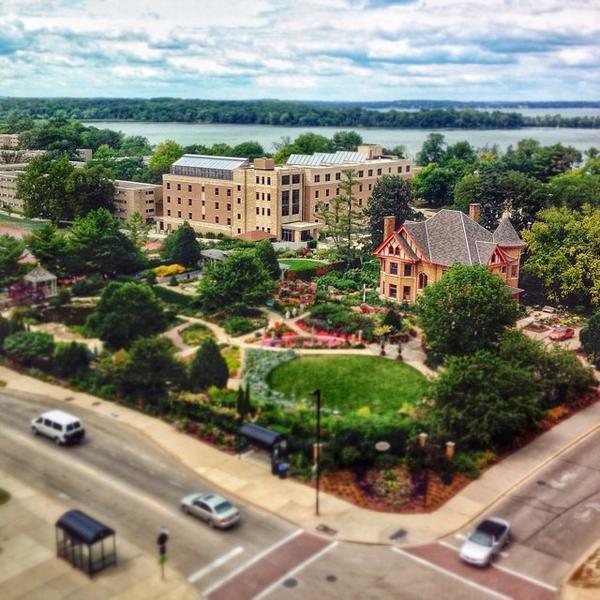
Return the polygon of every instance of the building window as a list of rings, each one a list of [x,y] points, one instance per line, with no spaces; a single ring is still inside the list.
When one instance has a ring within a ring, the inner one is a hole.
[[[256,214],[259,215],[260,215],[260,208],[258,207],[256,207]]]
[[[335,179],[338,180],[342,179],[341,178],[341,173],[339,172],[338,171],[335,175]]]
[[[361,183],[359,186],[359,192],[362,192],[363,191],[363,187]]]
[[[182,213],[180,212],[182,211],[178,211],[177,216],[179,218],[181,218]]]
[[[202,220],[206,220],[206,215],[204,214],[202,214]]]
[[[410,300],[411,298],[411,286],[403,286],[403,299],[406,300]]]
[[[325,174],[325,182],[327,182],[331,181],[331,174],[327,173],[329,174]]]
[[[264,185],[265,183],[265,178],[263,175],[261,178],[261,184]]]
[[[293,174],[292,177],[292,184],[299,184],[300,182],[300,174]]]
[[[271,209],[269,208],[267,208],[267,216],[271,216]]]
[[[365,171],[361,170],[359,171],[358,172],[358,177],[361,178],[364,176],[364,172]]]
[[[410,165],[406,165],[406,172],[410,172]]]
[[[378,169],[377,170],[377,174],[379,177],[382,173],[382,169],[380,168]]]
[[[170,182],[166,182],[168,183],[166,185],[167,189],[171,189],[171,185]]]
[[[405,277],[409,277],[412,276],[412,265],[410,264],[404,264],[404,275]]]
[[[300,210],[300,191],[296,189],[292,191],[292,214],[299,214]]]
[[[400,173],[402,173],[402,166],[398,166],[397,168],[397,172]]]
[[[319,198],[319,190],[316,190],[315,193],[314,198],[317,199]]]
[[[257,175],[256,177],[256,184],[259,184],[260,183],[260,179]]]
[[[241,234],[241,229],[239,228],[237,228],[237,233],[240,234]]]
[[[203,184],[201,187],[201,192],[204,193],[205,191],[205,187]]]
[[[397,285],[393,284],[389,284],[389,291],[388,296],[393,298],[397,298]]]
[[[294,237],[293,231],[288,229],[282,229],[282,240],[290,242],[293,241],[293,237]]]
[[[329,197],[330,193],[330,190],[328,189],[326,189],[325,192],[326,197]]]
[[[167,202],[170,203],[171,201],[171,196],[167,196]]]
[[[218,211],[219,207],[219,202],[215,202],[215,209],[217,209]]]
[[[271,178],[269,177],[267,177],[267,185],[271,185]]]
[[[418,288],[421,289],[427,287],[428,283],[428,278],[427,274],[423,273],[420,273],[418,279]]]
[[[288,216],[290,213],[290,194],[288,190],[282,192],[282,203],[281,212],[282,216]]]
[[[188,206],[191,206],[192,204],[192,199],[188,199]]]
[[[227,218],[227,225],[231,225],[231,218]]]
[[[201,206],[205,206],[206,205],[206,201],[204,200],[201,201]]]
[[[231,189],[227,189],[227,196],[230,197],[231,197]]]
[[[265,192],[261,193],[261,198],[264,202],[265,198],[265,193],[263,193]]]
[[[283,175],[281,181],[283,186],[284,185],[289,185],[290,181],[290,176],[288,175]]]
[[[394,262],[390,262],[390,267],[389,271],[391,275],[397,275],[398,273],[398,263]]]
[[[237,203],[238,205],[241,204],[241,198],[237,198]]]
[[[340,190],[338,186],[336,189],[336,196],[339,196]]]
[[[263,207],[261,210],[261,215],[264,216],[265,214],[265,210]]]
[[[219,216],[216,216],[215,219],[215,223],[217,223],[218,225],[219,221]]]
[[[215,195],[219,195],[219,188],[215,188]]]
[[[188,217],[191,221],[192,219],[192,214],[190,211],[188,214]]]
[[[180,191],[181,189],[181,184],[177,184],[177,190]]]
[[[236,216],[236,217],[239,221],[241,219],[241,215],[239,212]]]
[[[177,199],[177,204],[180,205],[181,203],[181,199],[179,196]]]
[[[511,268],[511,277],[513,277],[514,278],[518,276],[518,266],[516,265],[512,265]]]
[[[188,192],[192,192],[192,185],[188,185]]]
[[[271,202],[269,201],[271,201],[271,194],[269,193],[267,193],[267,201]]]
[[[167,216],[171,216],[171,211],[169,208],[167,211]]]
[[[372,189],[372,184],[369,183],[368,186],[368,191],[371,191]]]
[[[256,200],[260,200],[260,193],[258,192],[256,192]]]
[[[320,175],[315,175],[314,178],[314,183],[319,183],[320,181]]]
[[[371,169],[368,170],[368,175],[369,177],[373,176],[373,170]]]
[[[506,265],[505,265],[501,267],[501,271],[504,275],[505,274],[507,273],[507,269]]]
[[[240,192],[241,190],[241,185],[237,185],[237,191]]]

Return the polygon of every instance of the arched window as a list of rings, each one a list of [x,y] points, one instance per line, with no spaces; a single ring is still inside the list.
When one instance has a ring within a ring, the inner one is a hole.
[[[418,279],[418,285],[419,289],[422,289],[428,286],[428,278],[427,274],[423,273],[420,273]]]
[[[395,254],[396,256],[400,256],[400,249],[401,248],[397,247],[395,249]]]
[[[388,248],[388,254],[390,255],[394,255],[394,249],[392,245],[389,245]]]

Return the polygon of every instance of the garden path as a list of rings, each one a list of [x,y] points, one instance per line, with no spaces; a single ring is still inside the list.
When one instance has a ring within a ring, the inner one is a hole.
[[[56,342],[76,342],[87,346],[89,350],[97,354],[101,352],[103,348],[103,342],[97,338],[87,338],[79,334],[69,331],[68,327],[62,323],[52,322],[47,323],[42,323],[35,325],[29,325],[29,329],[32,331],[37,331],[51,334]]]

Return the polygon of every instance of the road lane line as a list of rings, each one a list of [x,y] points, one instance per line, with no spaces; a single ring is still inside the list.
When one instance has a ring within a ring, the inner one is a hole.
[[[195,583],[236,556],[244,551],[243,547],[239,546],[232,550],[191,575],[187,578],[190,583]]]
[[[433,563],[409,553],[397,547],[391,547],[392,551],[413,560],[447,576],[460,581],[466,585],[476,589],[501,600],[512,600],[510,597],[499,593],[465,578],[453,572],[440,567]]]
[[[229,581],[256,563],[264,557],[293,539],[304,533],[304,529],[298,529],[267,548],[255,556],[249,561],[239,567],[235,570],[206,589],[202,591],[202,595],[206,596],[222,586]]]
[[[554,592],[558,591],[558,587],[552,585],[504,566],[494,563],[490,566],[497,569],[508,573],[514,576],[525,580],[533,584],[544,588]],[[442,545],[453,550],[460,550],[443,540],[438,540],[438,544]],[[508,558],[509,554],[505,552],[501,552],[500,555],[504,558]]]
[[[558,592],[558,587],[546,583],[542,581],[513,570],[504,566],[494,564],[493,567],[497,569],[508,573],[514,576],[525,580],[533,584],[544,588],[554,592]]]
[[[335,548],[339,542],[335,541],[301,563],[281,577],[279,579],[251,599],[254,600],[261,600],[283,583],[284,580],[294,576],[326,553]]]

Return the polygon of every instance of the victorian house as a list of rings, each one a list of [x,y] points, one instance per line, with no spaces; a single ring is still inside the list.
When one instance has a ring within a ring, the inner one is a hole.
[[[451,266],[457,263],[469,265],[485,265],[502,278],[511,290],[513,297],[518,298],[522,290],[518,287],[520,258],[525,245],[507,217],[503,217],[495,231],[490,232],[479,224],[480,204],[471,204],[468,216],[460,211],[443,209],[430,218],[422,222],[406,221],[396,230],[394,217],[385,217],[383,242],[373,252],[380,261],[380,293],[382,297],[398,301],[414,302],[422,290],[430,284],[438,281]]]

